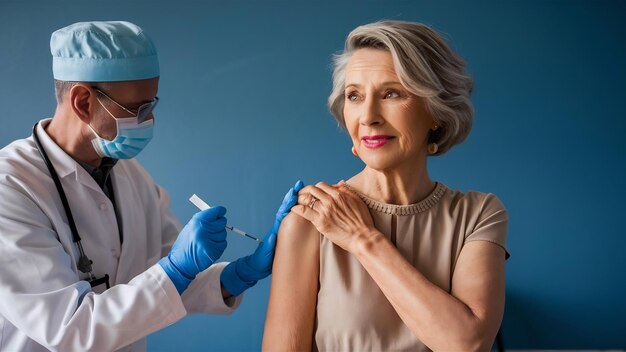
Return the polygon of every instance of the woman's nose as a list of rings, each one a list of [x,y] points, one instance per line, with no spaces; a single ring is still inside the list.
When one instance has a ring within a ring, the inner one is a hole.
[[[379,102],[375,99],[369,99],[364,100],[366,101],[362,105],[362,110],[360,116],[360,124],[365,126],[381,124],[383,120],[382,116]]]

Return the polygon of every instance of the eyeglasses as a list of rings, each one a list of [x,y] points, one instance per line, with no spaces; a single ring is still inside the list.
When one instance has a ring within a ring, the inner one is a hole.
[[[133,116],[131,117],[136,117],[139,124],[147,120],[149,120],[149,116],[156,106],[160,98],[156,97],[150,101],[141,105],[134,111],[128,109],[120,104],[112,98],[102,91],[96,87],[91,87],[99,93],[103,95],[119,107],[127,112]],[[109,112],[109,114],[114,115]]]

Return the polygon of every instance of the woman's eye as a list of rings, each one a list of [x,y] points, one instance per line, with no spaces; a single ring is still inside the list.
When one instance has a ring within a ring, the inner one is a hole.
[[[396,92],[394,91],[389,91],[385,93],[385,99],[393,98],[397,98],[401,96]]]
[[[347,93],[346,95],[346,99],[350,101],[356,101],[358,99],[358,95],[356,93],[352,92],[353,93]]]

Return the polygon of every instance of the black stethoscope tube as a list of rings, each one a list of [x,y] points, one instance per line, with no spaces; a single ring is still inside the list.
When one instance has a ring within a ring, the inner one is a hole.
[[[37,127],[39,123],[38,121],[33,127],[33,137],[40,153],[47,167],[56,187],[58,193],[61,199],[62,204],[67,217],[72,235],[73,242],[77,245],[80,256],[76,267],[83,273],[89,274],[90,278],[89,281],[92,287],[105,283],[107,288],[109,288],[109,278],[108,274],[100,279],[96,279],[92,272],[92,261],[86,256],[81,243],[81,238],[78,232],[67,198],[57,173],[40,141],[37,132]]]

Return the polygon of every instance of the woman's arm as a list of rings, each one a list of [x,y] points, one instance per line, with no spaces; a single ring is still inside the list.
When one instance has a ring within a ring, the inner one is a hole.
[[[451,295],[432,283],[407,261],[386,238],[373,236],[371,240],[363,243],[355,255],[380,288],[406,325],[423,343],[433,350],[456,350],[473,351],[490,349],[501,322],[504,306],[505,281],[504,277],[505,251],[497,245],[486,241],[476,241],[466,244],[461,251],[453,274]]]
[[[283,221],[279,231],[274,260],[270,295],[262,346],[263,351],[298,351],[311,350],[313,341],[315,314],[319,277],[319,233],[311,223],[295,214],[289,214]]]
[[[373,227],[367,208],[358,196],[345,187],[335,188],[319,182],[315,187],[308,186],[299,193],[298,205],[293,208],[292,212],[300,215],[312,222],[319,231],[336,244],[355,255],[380,288],[408,328],[425,344],[433,350],[489,350],[500,324],[504,307],[504,273],[505,251],[498,245],[484,241],[471,241],[464,246],[458,258],[452,280],[452,289],[450,294],[433,284],[404,258],[385,236]],[[311,201],[311,196],[315,197],[319,201]]]

